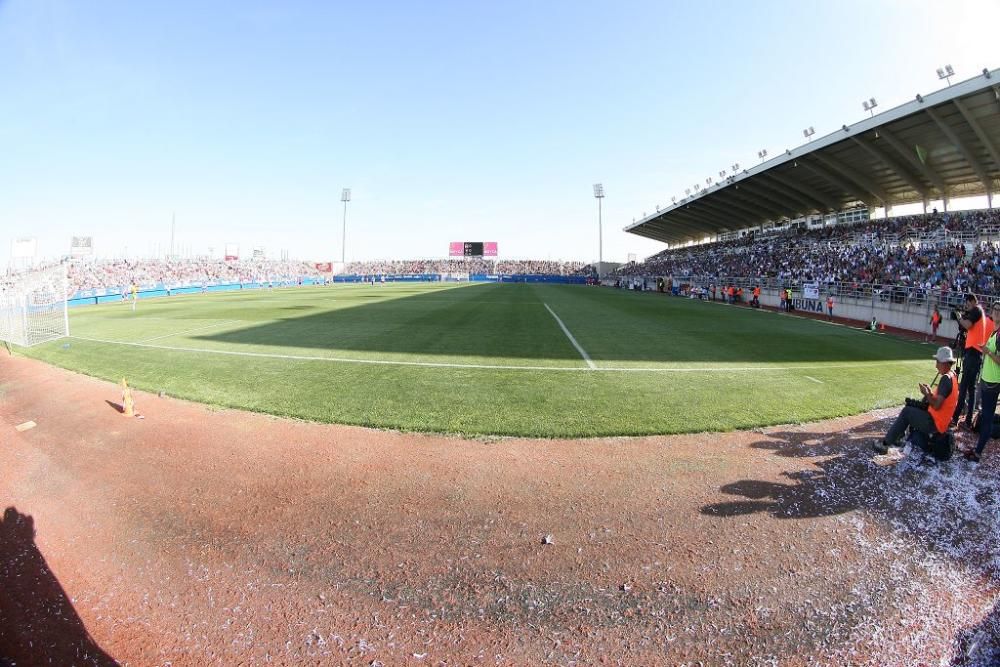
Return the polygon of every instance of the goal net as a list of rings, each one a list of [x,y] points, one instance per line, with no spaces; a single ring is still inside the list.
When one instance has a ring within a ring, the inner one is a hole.
[[[0,276],[0,340],[26,347],[69,336],[67,295],[68,289],[67,266],[61,265],[44,269],[6,276]]]

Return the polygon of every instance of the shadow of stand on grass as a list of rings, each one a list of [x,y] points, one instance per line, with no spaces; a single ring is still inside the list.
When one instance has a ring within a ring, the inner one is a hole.
[[[13,507],[7,507],[0,525],[0,665],[83,665],[101,667],[118,666],[118,662],[106,654],[92,639],[59,582],[47,565],[34,540],[35,534],[32,517],[20,513]]]
[[[938,462],[916,451],[905,457],[876,457],[869,445],[872,438],[883,436],[892,419],[875,419],[845,432],[827,433],[780,431],[767,433],[749,447],[773,452],[776,456],[792,458],[815,458],[812,469],[781,473],[789,482],[742,479],[722,486],[720,492],[741,499],[702,506],[701,513],[721,519],[763,512],[776,519],[796,519],[834,516],[856,511],[902,534],[928,552],[961,566],[994,588],[1000,587],[1000,545],[995,540],[1000,531],[1000,450],[987,451],[982,463],[976,466],[957,455],[947,462]],[[1000,602],[975,626],[954,637],[956,659],[953,666],[1000,665]]]

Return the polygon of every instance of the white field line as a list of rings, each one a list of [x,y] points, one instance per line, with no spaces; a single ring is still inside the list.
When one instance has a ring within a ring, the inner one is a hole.
[[[821,384],[824,384],[824,382],[815,378],[807,375],[803,377],[805,377],[813,382]]]
[[[393,366],[405,366],[439,368],[532,371],[557,371],[669,373],[707,373],[756,372],[818,370],[840,368],[875,367],[920,364],[926,365],[926,360],[867,361],[817,366],[767,366],[745,367],[607,367],[503,365],[366,359],[265,353],[159,345],[139,342],[120,341],[77,336],[69,336],[73,339],[91,342],[170,351],[256,358]]]
[[[139,343],[147,343],[168,338],[196,332],[211,328],[218,327],[239,322],[242,320],[226,320],[207,325],[185,330],[161,335],[137,341]]]
[[[549,307],[547,303],[543,304],[550,314],[554,317],[560,328],[588,365],[591,370],[596,369],[596,366],[586,351],[582,347],[554,311]]]

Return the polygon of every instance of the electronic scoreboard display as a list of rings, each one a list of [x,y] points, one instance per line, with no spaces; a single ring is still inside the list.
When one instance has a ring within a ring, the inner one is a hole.
[[[476,242],[466,241],[464,242],[451,242],[449,248],[449,256],[454,257],[493,257],[497,256],[497,242]]]

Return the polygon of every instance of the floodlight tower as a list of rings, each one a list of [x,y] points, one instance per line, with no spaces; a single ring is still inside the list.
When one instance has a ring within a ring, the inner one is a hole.
[[[346,225],[347,205],[351,198],[351,188],[344,188],[342,191],[341,201],[343,202],[343,215],[342,238],[342,264],[346,264]]]
[[[811,126],[803,130],[803,134],[807,141],[807,142],[811,142],[811,139],[815,132],[814,128]]]
[[[599,243],[598,274],[600,276],[603,266],[603,244],[602,221],[602,201],[605,195],[603,186],[601,183],[593,184],[593,193],[598,202]]]
[[[769,152],[765,149],[761,149],[758,153],[758,157],[761,161],[763,163],[766,158]]]
[[[863,109],[869,112],[872,118],[874,114],[874,110],[878,105],[874,97],[868,99],[870,100],[863,101]]]
[[[953,68],[950,64],[942,68],[936,69],[939,80],[946,80],[950,88],[950,79],[954,74]]]

